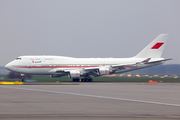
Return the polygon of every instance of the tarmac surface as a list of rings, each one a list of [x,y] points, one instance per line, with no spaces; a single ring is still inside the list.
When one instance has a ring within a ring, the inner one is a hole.
[[[39,119],[37,120],[50,119],[61,119],[88,120],[92,119],[97,120],[120,120],[118,119],[127,120],[144,120],[142,119],[151,120],[165,120],[180,119],[180,83],[159,83],[155,84],[141,83],[78,83],[74,84],[64,83],[65,84],[51,85],[11,85],[0,85],[0,120],[21,120],[19,119],[28,120],[32,120]]]

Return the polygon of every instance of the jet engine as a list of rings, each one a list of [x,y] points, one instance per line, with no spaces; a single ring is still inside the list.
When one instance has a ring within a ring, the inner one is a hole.
[[[97,73],[99,75],[105,75],[110,73],[110,69],[108,68],[102,67],[101,69],[100,67]]]
[[[80,71],[75,70],[71,70],[68,75],[69,78],[79,78],[80,76]]]

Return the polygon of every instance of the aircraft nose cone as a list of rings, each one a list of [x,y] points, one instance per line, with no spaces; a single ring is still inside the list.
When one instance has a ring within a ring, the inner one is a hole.
[[[9,70],[10,70],[11,66],[9,63],[5,65],[5,68]]]

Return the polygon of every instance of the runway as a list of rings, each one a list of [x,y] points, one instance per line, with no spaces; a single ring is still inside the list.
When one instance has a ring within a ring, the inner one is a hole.
[[[180,83],[166,83],[152,84],[130,83],[78,83],[80,84],[50,85],[0,85],[0,118],[3,119],[60,119],[60,118],[67,119],[106,119],[118,119],[120,118],[125,120],[128,119],[161,119],[165,120],[172,119],[180,119]]]

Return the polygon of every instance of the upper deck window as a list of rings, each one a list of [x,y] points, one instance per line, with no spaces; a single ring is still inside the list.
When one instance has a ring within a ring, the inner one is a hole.
[[[21,58],[16,58],[16,60],[21,60]]]

